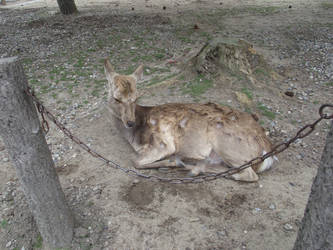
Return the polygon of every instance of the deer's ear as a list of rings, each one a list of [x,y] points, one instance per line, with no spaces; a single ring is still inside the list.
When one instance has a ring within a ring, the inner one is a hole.
[[[104,68],[106,77],[110,85],[114,84],[113,83],[113,79],[116,74],[116,73],[113,68],[109,59],[105,59],[104,64]]]
[[[144,66],[142,65],[140,65],[135,71],[132,75],[137,81],[141,80],[143,76],[143,72]]]

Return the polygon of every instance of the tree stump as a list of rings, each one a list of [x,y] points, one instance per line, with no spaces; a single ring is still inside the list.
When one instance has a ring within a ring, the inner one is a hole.
[[[72,215],[68,206],[57,175],[55,169],[53,160],[40,125],[36,109],[30,97],[24,92],[27,88],[27,81],[22,66],[15,57],[10,58],[0,59],[0,133],[15,169],[24,193],[37,224],[39,230],[46,244],[51,249],[70,247],[72,239],[74,223]]]
[[[207,43],[191,61],[196,72],[200,74],[224,74],[228,73],[232,75],[239,75],[248,77],[249,76],[256,75],[261,78],[268,77],[272,71],[268,64],[265,62],[264,58],[255,51],[252,45],[245,41],[237,39],[218,38]]]

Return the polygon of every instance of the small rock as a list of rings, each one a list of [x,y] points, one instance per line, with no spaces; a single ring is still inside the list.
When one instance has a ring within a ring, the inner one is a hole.
[[[200,218],[192,218],[191,217],[190,222],[196,222],[200,221]]]
[[[12,245],[12,241],[10,241],[6,244],[6,248],[8,248]]]
[[[133,182],[133,184],[138,184],[140,181],[138,179],[134,179]]]
[[[218,231],[215,233],[219,236],[217,237],[222,237],[227,236],[227,232],[223,230],[224,231]]]
[[[261,212],[261,209],[259,208],[254,208],[252,212],[254,213],[252,214],[256,214]]]
[[[269,207],[269,209],[273,210],[277,209],[276,208],[275,204],[270,204]]]
[[[89,231],[87,229],[80,227],[79,228],[75,228],[74,233],[75,236],[79,238],[83,238],[88,236],[89,235]]]
[[[293,97],[295,95],[294,92],[290,91],[286,91],[285,94],[286,95],[290,97]]]
[[[288,223],[287,223],[282,227],[287,231],[292,231],[293,229],[292,225],[291,225]]]
[[[4,163],[5,162],[8,162],[10,160],[7,158],[3,158]]]

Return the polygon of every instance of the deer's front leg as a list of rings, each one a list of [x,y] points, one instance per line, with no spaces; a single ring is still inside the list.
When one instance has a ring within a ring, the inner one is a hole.
[[[139,156],[137,160],[135,160],[135,167],[138,168],[144,169],[145,168],[150,168],[151,164],[154,163],[175,153],[175,146],[172,144],[167,145],[163,143],[157,146],[153,146],[153,145],[144,148],[139,151]]]

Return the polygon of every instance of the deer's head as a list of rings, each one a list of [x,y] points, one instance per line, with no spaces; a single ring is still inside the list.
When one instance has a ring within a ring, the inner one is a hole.
[[[138,97],[137,92],[136,85],[137,81],[141,79],[143,74],[143,65],[138,67],[133,74],[129,75],[122,75],[115,72],[109,60],[105,58],[104,66],[106,77],[108,81],[109,85],[109,89],[108,104],[113,113],[117,118],[121,119],[123,123],[126,128],[130,128],[135,126],[135,111],[136,101]]]

